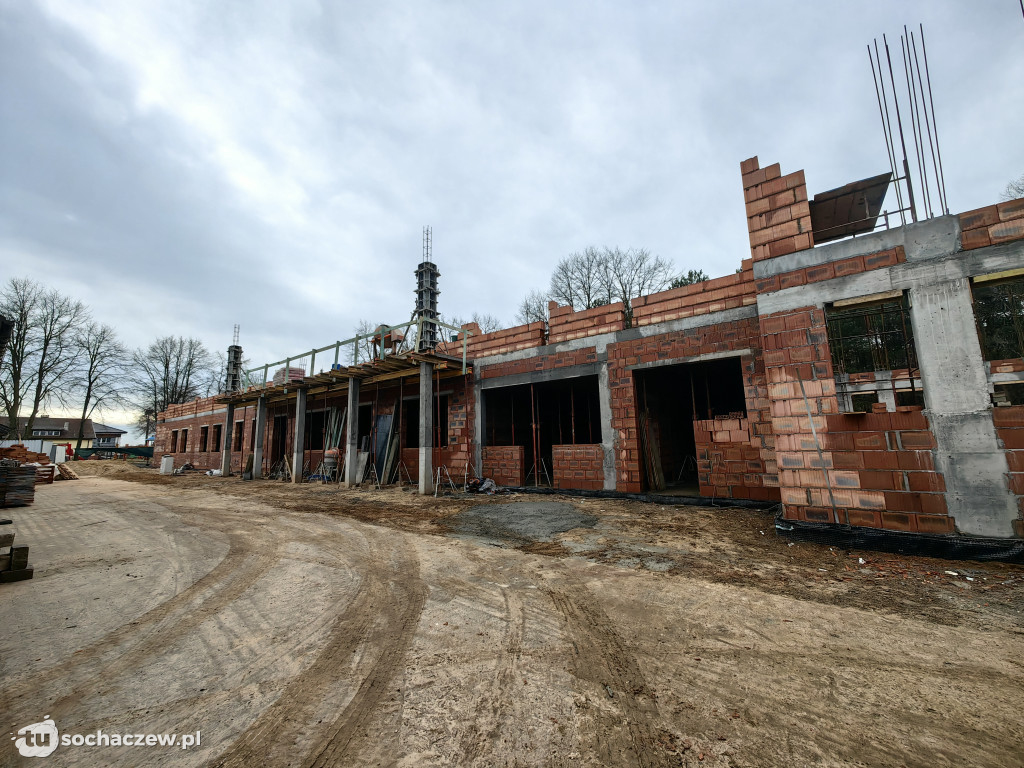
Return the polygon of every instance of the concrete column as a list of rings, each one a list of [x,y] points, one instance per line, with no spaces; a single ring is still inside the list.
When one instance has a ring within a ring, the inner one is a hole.
[[[348,394],[344,480],[345,487],[352,487],[358,483],[357,475],[358,459],[358,410],[360,390],[360,379],[350,377],[348,383]]]
[[[434,493],[432,453],[433,449],[433,432],[434,426],[433,413],[434,409],[433,376],[433,364],[421,361],[420,366],[419,433],[419,494],[428,495]]]
[[[255,439],[253,469],[253,479],[257,479],[262,478],[263,446],[266,427],[267,413],[267,409],[266,396],[260,396],[257,401],[255,423]]]
[[[614,491],[616,487],[616,454],[615,449],[616,433],[612,426],[611,396],[609,382],[609,366],[606,360],[600,366],[598,376],[599,404],[600,408],[600,425],[602,438],[603,460],[603,489]]]
[[[1016,500],[1007,487],[1008,461],[998,442],[992,416],[987,377],[977,333],[969,283],[963,278],[910,288],[911,315],[928,419],[937,444],[934,454],[936,469],[945,477],[947,506],[960,531],[970,535],[1005,538],[1014,536],[1012,522],[1017,516]]]
[[[234,405],[230,403],[226,405],[225,424],[222,436],[223,443],[221,447],[221,471],[223,476],[229,476],[231,473],[231,462],[234,420]]]
[[[483,424],[485,423],[484,404],[482,393],[481,381],[479,371],[474,369],[471,395],[474,403],[473,438],[472,454],[473,458],[474,476],[483,477],[482,457],[483,435]]]
[[[304,461],[305,426],[306,416],[307,393],[305,388],[299,388],[297,392],[293,449],[292,472],[291,483],[301,483]]]

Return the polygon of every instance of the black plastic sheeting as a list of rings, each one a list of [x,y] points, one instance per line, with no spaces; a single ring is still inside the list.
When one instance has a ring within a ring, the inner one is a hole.
[[[810,523],[777,519],[775,528],[780,535],[797,541],[808,541],[848,549],[876,550],[899,554],[957,560],[999,561],[1013,563],[1024,563],[1024,540],[979,538],[954,535],[908,533],[870,528]]]

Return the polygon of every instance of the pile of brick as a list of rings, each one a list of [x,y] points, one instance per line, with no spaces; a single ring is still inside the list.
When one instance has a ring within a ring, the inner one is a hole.
[[[16,444],[6,448],[0,448],[0,459],[10,459],[18,462],[22,464],[29,463],[36,463],[46,465],[50,463],[50,459],[46,454],[30,451],[22,444]]]
[[[32,579],[33,570],[28,564],[28,546],[14,546],[15,533],[10,520],[0,520],[0,584]]]
[[[1024,237],[1024,199],[1017,199],[960,214],[961,236],[962,250],[969,250],[1018,239]]]

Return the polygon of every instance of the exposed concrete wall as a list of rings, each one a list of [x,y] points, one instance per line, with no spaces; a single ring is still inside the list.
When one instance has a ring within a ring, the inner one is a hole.
[[[356,378],[349,378],[347,409],[346,442],[344,476],[344,485],[351,488],[360,481],[357,477],[358,457],[358,413],[360,390],[360,380]]]
[[[936,469],[945,476],[947,505],[961,532],[977,536],[1006,537],[1014,535],[1012,520],[1017,518],[1016,500],[1006,485],[1006,474],[1009,470],[1005,454],[999,445],[991,414],[987,376],[975,325],[969,281],[960,279],[910,288],[911,315],[928,416],[937,445],[934,453]]]
[[[263,445],[266,431],[267,411],[267,404],[265,396],[260,396],[257,401],[256,414],[256,428],[254,452],[254,460],[252,474],[254,480],[262,477]]]
[[[225,420],[222,438],[223,443],[221,447],[221,471],[223,476],[227,476],[231,474],[231,463],[233,442],[234,426],[234,405],[229,403],[226,407]]]
[[[298,483],[302,480],[304,456],[307,391],[303,387],[297,390],[295,417],[291,483]]]
[[[420,362],[419,435],[419,462],[418,479],[419,493],[425,495],[432,494],[434,490],[433,475],[433,463],[434,421],[433,416],[434,406],[433,365],[426,362]]]
[[[606,359],[600,366],[598,374],[598,382],[603,458],[603,489],[614,491],[616,487],[616,439],[617,431],[611,428],[612,420],[611,394],[609,384],[609,367]]]

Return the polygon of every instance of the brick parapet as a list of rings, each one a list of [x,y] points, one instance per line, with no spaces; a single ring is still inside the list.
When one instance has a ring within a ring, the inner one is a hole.
[[[811,248],[814,244],[809,205],[804,172],[799,171],[783,176],[779,164],[774,164],[762,169],[756,156],[740,163],[742,176],[750,245],[753,262]]]
[[[1017,240],[1024,239],[1024,198],[1012,200],[959,214],[961,233],[961,246],[964,251]]]

